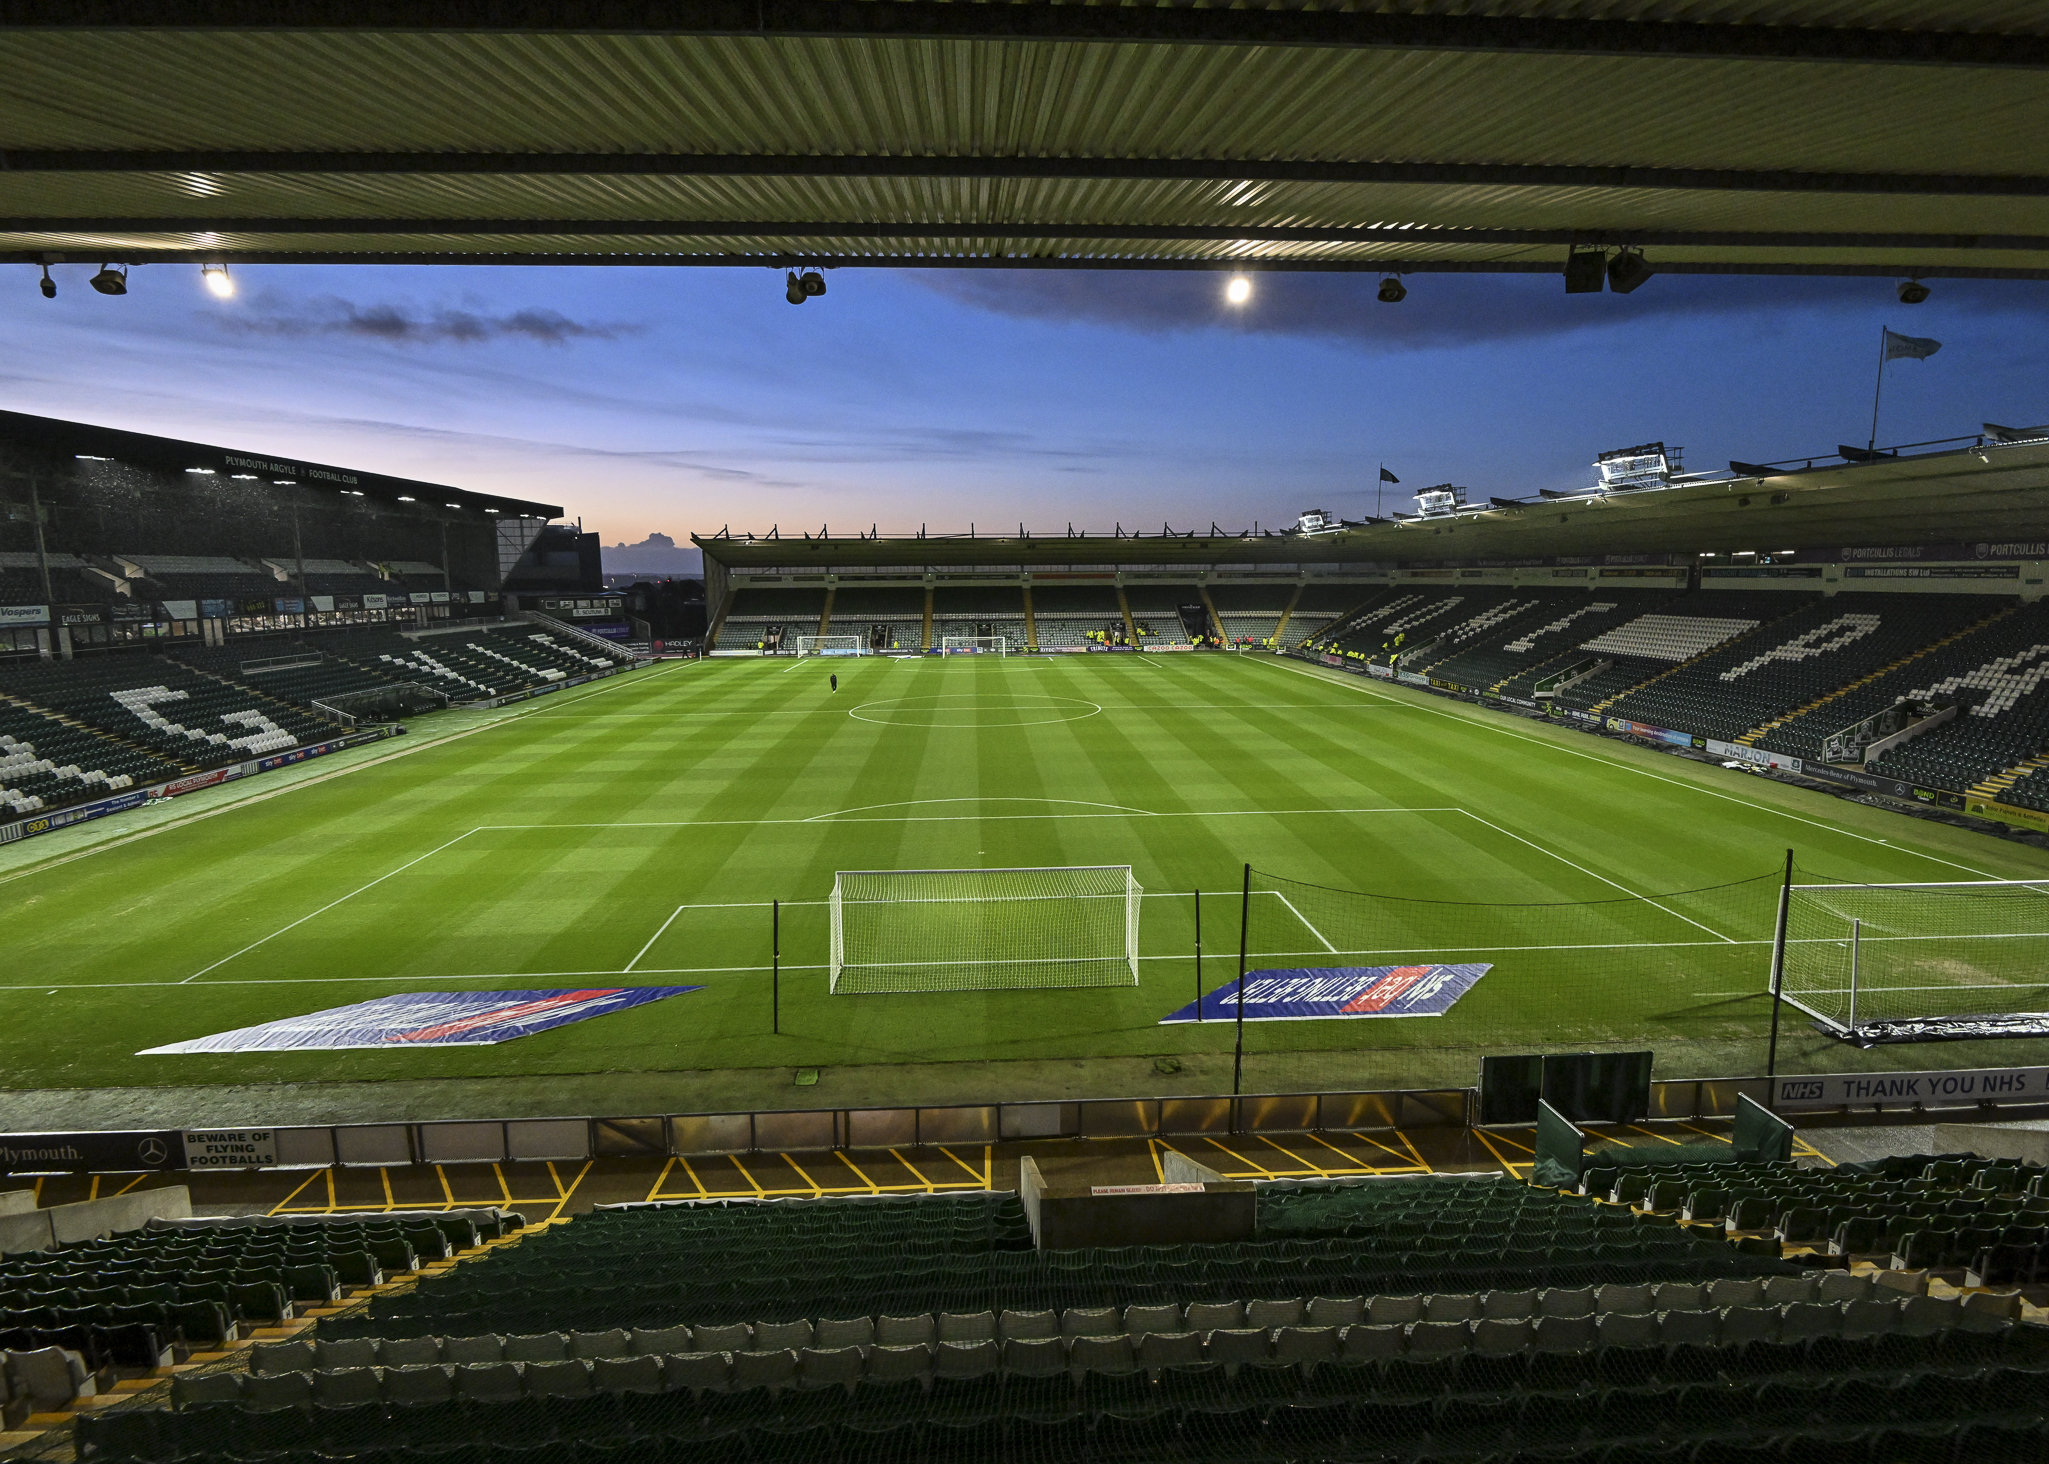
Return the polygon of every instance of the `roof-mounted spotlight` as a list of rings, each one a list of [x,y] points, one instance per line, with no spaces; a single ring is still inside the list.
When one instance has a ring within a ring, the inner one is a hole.
[[[1573,249],[1568,254],[1564,269],[1565,292],[1569,294],[1580,293],[1598,293],[1602,289],[1606,264],[1606,252],[1598,249]]]
[[[224,264],[202,264],[202,275],[205,286],[215,297],[224,299],[234,296],[235,286]]]
[[[56,283],[50,274],[48,264],[43,264],[42,269],[42,275],[39,285],[40,293],[47,299],[55,298],[57,292]]]
[[[1930,288],[1917,279],[1900,282],[1896,288],[1897,298],[1903,305],[1913,305],[1925,302],[1931,296]]]
[[[821,273],[816,270],[810,270],[802,274],[798,279],[806,298],[822,297],[826,292],[826,283]]]
[[[1233,276],[1226,285],[1225,294],[1226,301],[1233,305],[1245,305],[1252,295],[1252,281],[1242,273]]]
[[[809,297],[802,281],[795,271],[789,271],[787,275],[786,300],[793,305],[802,305]]]
[[[1609,288],[1613,293],[1624,294],[1632,292],[1651,277],[1654,271],[1645,261],[1640,250],[1625,249],[1615,255],[1608,263],[1607,278]]]
[[[121,296],[127,293],[127,268],[124,264],[118,270],[114,265],[107,264],[90,279],[89,283],[94,290],[107,296]]]
[[[1407,290],[1398,276],[1387,276],[1380,281],[1377,292],[1377,299],[1383,303],[1400,303],[1406,298]]]

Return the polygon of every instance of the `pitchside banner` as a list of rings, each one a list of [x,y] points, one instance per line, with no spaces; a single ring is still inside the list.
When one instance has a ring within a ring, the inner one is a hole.
[[[1247,972],[1244,983],[1244,1020],[1251,1021],[1442,1015],[1492,968],[1490,963],[1469,964],[1275,969]],[[1238,984],[1236,979],[1162,1019],[1162,1023],[1232,1020],[1236,1017]]]
[[[701,989],[698,985],[574,990],[399,994],[145,1050],[137,1055],[296,1050],[334,1050],[456,1045],[489,1045]]]
[[[1773,1107],[1782,1110],[1888,1105],[1963,1106],[1986,1102],[2042,1102],[2049,1099],[2049,1067],[1995,1067],[1916,1072],[1883,1072],[1806,1076],[1780,1076],[1773,1080]]]

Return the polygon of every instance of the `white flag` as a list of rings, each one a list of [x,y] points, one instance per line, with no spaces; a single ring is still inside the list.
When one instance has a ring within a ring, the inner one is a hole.
[[[1936,353],[1941,347],[1940,342],[1930,338],[1919,338],[1895,333],[1887,327],[1884,331],[1884,359],[1888,361],[1898,358],[1924,359]]]

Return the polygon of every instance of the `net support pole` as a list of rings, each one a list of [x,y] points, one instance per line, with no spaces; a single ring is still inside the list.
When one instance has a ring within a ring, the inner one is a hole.
[[[779,1035],[779,900],[772,900],[772,1033]]]
[[[1203,1019],[1201,1004],[1203,994],[1202,973],[1202,948],[1200,890],[1193,892],[1194,905],[1195,999],[1196,1020],[1200,1023]]]
[[[1857,1030],[1857,1006],[1861,944],[1861,919],[1852,919],[1851,935],[1848,1004],[1846,1025],[1850,1035],[1854,1036]]]
[[[1244,1045],[1244,998],[1249,920],[1250,867],[1249,862],[1244,865],[1241,901],[1241,928],[1236,987],[1236,994],[1233,1096],[1235,1101],[1241,1091]],[[1237,1104],[1233,1103],[1233,1131],[1236,1132]]]
[[[1786,852],[1785,869],[1775,925],[1770,986],[1771,996],[1770,1032],[1766,1068],[1767,1081],[1775,1079],[1787,931],[1795,852],[1789,848]],[[1776,1087],[1774,1081],[1767,1096],[1775,1109]]]

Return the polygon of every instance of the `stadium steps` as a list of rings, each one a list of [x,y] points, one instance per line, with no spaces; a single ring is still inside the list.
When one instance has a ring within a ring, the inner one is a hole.
[[[1123,586],[1119,584],[1116,588],[1116,593],[1120,614],[1127,632],[1127,643],[1134,647],[1138,645],[1139,637]]]
[[[195,773],[202,770],[198,764],[170,756],[168,752],[131,741],[99,726],[81,721],[63,712],[17,695],[0,693],[0,703],[10,704],[39,714],[127,751],[139,753],[173,765],[182,772]]]
[[[1286,645],[1284,638],[1288,623],[1299,601],[1306,586],[1298,583],[1296,590],[1284,608],[1273,633],[1273,641],[1276,646]]]
[[[1781,620],[1805,607],[1796,605],[1771,620],[1761,622],[1751,630],[1728,638],[1707,648],[1695,656],[1675,664],[1643,681],[1636,683],[1589,707],[1588,712],[1598,715],[1625,696],[1636,694],[1703,660],[1764,633]]]
[[[1223,621],[1206,585],[1198,584],[1197,588],[1209,622],[1211,633],[1221,638],[1228,639]]]
[[[923,651],[933,649],[933,607],[934,593],[932,585],[928,583],[925,587],[924,595],[922,637],[919,649]]]
[[[729,588],[723,596],[716,615],[713,617],[705,639],[705,645],[707,650],[716,648],[719,636],[722,631],[727,617],[737,598],[737,591]]]
[[[827,585],[824,602],[816,634],[823,636],[829,632],[837,586]]]
[[[1022,589],[1027,646],[1035,652],[1039,649],[1034,608],[1030,583],[1026,582]]]
[[[266,708],[274,708],[290,716],[310,718],[324,722],[338,734],[347,730],[312,711],[280,700],[247,684],[182,661],[178,665],[192,673],[221,684],[241,694],[252,697]],[[302,737],[297,745],[304,745],[306,740]]]
[[[2039,753],[1997,774],[1972,785],[1968,791],[1970,795],[1980,797],[1996,797],[2021,779],[2044,768],[2049,768],[2049,752]]]
[[[2017,605],[2004,608],[1935,642],[1930,643],[1891,663],[1845,684],[1814,700],[1753,729],[1734,739],[1738,745],[1751,746],[1780,726],[1810,713],[1832,701],[1941,649],[1964,637],[1978,632],[2015,612]]]

